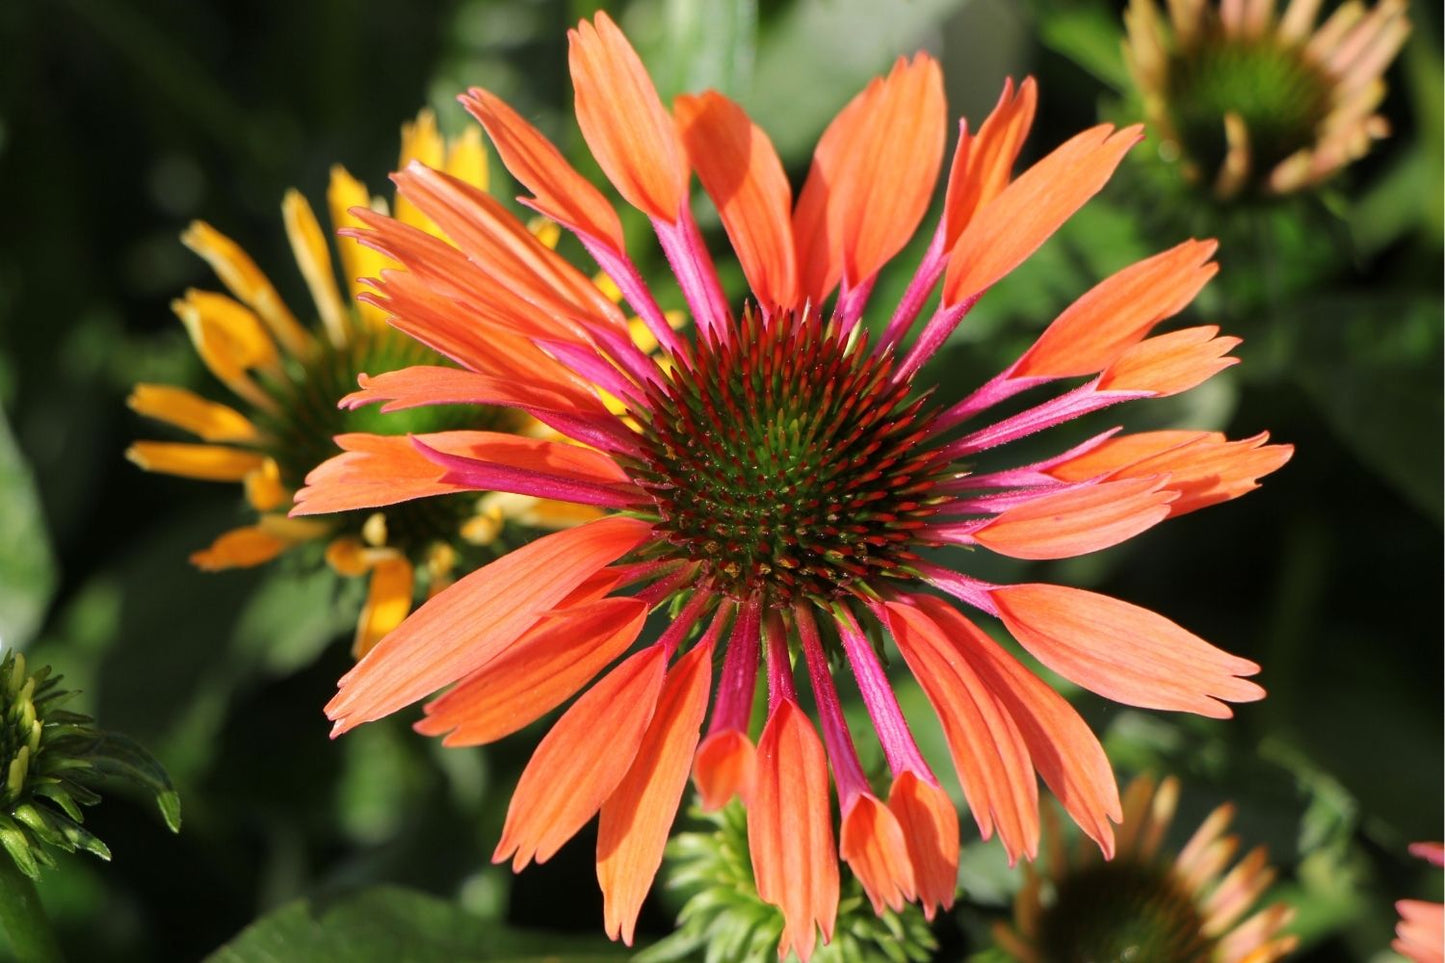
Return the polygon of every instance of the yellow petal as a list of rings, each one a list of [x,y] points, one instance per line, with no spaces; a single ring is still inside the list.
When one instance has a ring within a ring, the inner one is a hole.
[[[537,528],[558,529],[571,527],[601,517],[604,512],[594,507],[505,492],[491,492],[484,496],[481,502],[483,516]]]
[[[362,227],[361,223],[349,210],[353,208],[373,208],[373,200],[365,186],[339,164],[332,167],[327,197],[333,226],[337,231]],[[353,300],[367,288],[358,279],[379,277],[382,269],[393,264],[389,259],[348,236],[338,238],[338,249],[343,273]],[[385,312],[369,304],[357,302],[357,308],[363,320],[372,325],[379,326],[384,323]]]
[[[405,558],[399,556],[379,561],[372,570],[367,600],[359,618],[352,650],[353,657],[361,658],[387,634],[402,622],[410,611],[413,594],[413,567]]]
[[[266,457],[260,467],[246,475],[243,482],[248,503],[258,511],[265,512],[278,508],[290,506],[293,494],[281,484],[279,467],[273,458]]]
[[[324,233],[311,206],[300,192],[293,189],[287,192],[283,200],[282,211],[287,234],[295,259],[307,284],[323,324],[333,345],[342,346],[348,341],[347,311],[336,282],[329,246]]]
[[[267,457],[259,453],[218,445],[137,441],[127,449],[126,457],[142,469],[202,480],[241,482],[249,472],[260,467]]]
[[[398,169],[403,170],[414,160],[434,169],[441,169],[445,163],[445,146],[438,130],[434,113],[428,109],[423,109],[418,114],[414,122],[404,123],[402,127],[400,155]],[[434,223],[417,209],[404,195],[398,193],[395,202],[395,215],[397,219],[434,235],[439,233]]]
[[[445,169],[447,173],[462,180],[483,191],[488,190],[489,182],[488,164],[480,127],[470,125],[462,135],[451,140],[448,149]]]
[[[259,518],[258,527],[266,532],[293,544],[323,537],[330,532],[333,526],[330,522],[317,518],[292,518],[284,514],[264,514]]]
[[[550,249],[555,249],[561,238],[561,227],[555,221],[539,215],[530,219],[527,224],[528,230],[539,243]],[[613,302],[620,299],[621,293],[619,288]],[[599,275],[611,283],[611,279],[605,275]],[[615,283],[612,288],[616,289]]]
[[[210,442],[253,442],[259,439],[259,431],[243,414],[225,405],[207,400],[186,389],[172,386],[142,383],[135,386],[127,401],[128,406],[140,415],[162,421]]]
[[[208,262],[221,280],[238,299],[255,311],[286,350],[298,357],[305,357],[312,351],[313,341],[310,335],[295,319],[267,277],[238,244],[203,221],[194,221],[181,236],[182,242]]]
[[[189,557],[192,564],[205,571],[217,571],[230,568],[257,566],[269,561],[290,546],[289,542],[255,526],[249,526],[231,530],[218,537],[209,548],[195,552]]]

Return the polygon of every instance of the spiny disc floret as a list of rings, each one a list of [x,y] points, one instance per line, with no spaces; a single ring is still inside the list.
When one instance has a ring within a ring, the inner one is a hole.
[[[701,337],[691,360],[673,367],[664,384],[653,387],[643,425],[647,452],[637,478],[653,497],[660,516],[659,531],[721,591],[738,598],[760,595],[771,605],[784,605],[799,597],[875,596],[878,579],[906,576],[917,534],[934,510],[931,494],[944,462],[928,441],[930,417],[922,398],[910,400],[908,381],[894,382],[892,354],[870,352],[864,337],[847,337],[836,324],[806,313],[765,318],[748,309],[725,345]]]

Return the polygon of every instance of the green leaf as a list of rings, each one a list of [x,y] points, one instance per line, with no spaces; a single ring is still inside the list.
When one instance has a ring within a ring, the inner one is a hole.
[[[661,13],[660,49],[654,54],[644,49],[648,62],[655,65],[654,79],[665,102],[680,93],[713,89],[733,97],[747,88],[756,54],[757,0],[664,0]]]
[[[416,891],[387,886],[365,890],[319,906],[308,900],[293,902],[259,920],[207,958],[205,963],[481,963],[502,963],[612,961],[627,959],[627,949],[599,939],[567,937],[521,931],[473,916],[452,903]]]
[[[1122,54],[1124,35],[1122,22],[1112,4],[1082,3],[1048,3],[1048,11],[1040,14],[1040,36],[1043,43],[1116,90],[1126,90],[1131,82]]]
[[[39,626],[56,587],[57,577],[55,564],[32,474],[17,446],[7,420],[0,412],[0,643],[10,647],[20,647],[31,638]]]

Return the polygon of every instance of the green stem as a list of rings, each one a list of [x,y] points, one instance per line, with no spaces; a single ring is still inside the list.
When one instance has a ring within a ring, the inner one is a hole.
[[[64,957],[42,906],[33,881],[21,871],[7,853],[0,852],[0,927],[8,936],[13,950],[19,963],[63,963]]]

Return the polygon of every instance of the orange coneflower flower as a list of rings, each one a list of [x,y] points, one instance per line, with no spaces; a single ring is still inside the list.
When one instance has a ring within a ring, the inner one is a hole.
[[[1442,963],[1445,959],[1445,904],[1414,900],[1399,900],[1395,906],[1401,918],[1396,928],[1396,937],[1391,947],[1415,963]],[[1445,843],[1412,843],[1409,852],[1438,866],[1445,866]]]
[[[192,554],[191,561],[206,571],[259,565],[298,545],[323,541],[326,561],[341,575],[368,578],[368,597],[358,622],[353,651],[362,655],[410,612],[418,571],[433,591],[448,583],[458,559],[494,542],[506,520],[552,528],[596,518],[597,511],[506,494],[456,496],[418,507],[359,513],[322,521],[290,519],[286,514],[307,473],[336,451],[333,435],[344,434],[352,447],[373,444],[377,435],[466,427],[513,431],[541,427],[525,415],[497,408],[377,416],[374,412],[338,413],[333,401],[352,387],[358,374],[444,361],[442,356],[387,326],[382,310],[353,298],[363,289],[353,280],[348,298],[337,285],[326,235],[304,196],[292,189],[281,205],[287,236],[321,322],[320,333],[298,322],[271,282],[239,245],[205,222],[192,223],[181,240],[210,263],[232,296],[193,289],[173,305],[207,368],[236,396],[244,411],[172,385],[137,384],[128,401],[133,410],[197,436],[202,442],[138,441],[126,455],[142,468],[190,478],[241,483],[255,521],[222,534],[210,547]],[[487,187],[487,165],[480,135],[474,128],[450,144],[440,136],[433,113],[424,111],[402,131],[401,163],[425,162],[482,191]],[[385,207],[339,164],[332,170],[328,198],[332,221],[338,228],[357,225],[352,207]],[[338,248],[344,274],[352,279],[376,275],[389,261],[375,252],[347,239]],[[424,231],[437,230],[406,198],[397,198],[396,217]],[[488,547],[476,561],[495,557]]]
[[[1342,3],[1318,30],[1313,30],[1321,0],[1292,0],[1277,14],[1275,0],[1169,0],[1167,21],[1154,0],[1132,0],[1124,18],[1127,26],[1126,59],[1148,118],[1159,137],[1161,158],[1178,164],[1186,177],[1209,188],[1218,197],[1287,194],[1317,185],[1368,152],[1372,142],[1388,134],[1388,123],[1375,111],[1386,95],[1383,74],[1408,37],[1407,0],[1382,0],[1370,11],[1358,0]]]
[[[1171,776],[1156,787],[1152,779],[1140,776],[1126,790],[1116,855],[1107,862],[1086,846],[1068,855],[1056,828],[1049,835],[1043,876],[1028,866],[1026,883],[1016,898],[1013,927],[998,923],[995,928],[996,943],[1020,963],[1065,963],[1069,961],[1136,960],[1152,963],[1270,963],[1283,958],[1297,946],[1297,937],[1280,933],[1294,915],[1284,903],[1273,903],[1249,913],[1275,878],[1264,846],[1255,847],[1231,869],[1239,838],[1226,835],[1234,809],[1227,803],[1215,809],[1176,855],[1161,850],[1179,797],[1179,783]]]
[[[363,242],[399,261],[369,296],[400,326],[470,370],[419,367],[366,379],[345,405],[384,401],[394,409],[460,402],[518,407],[589,447],[467,433],[424,435],[348,452],[316,469],[298,498],[298,514],[393,504],[445,490],[501,489],[602,507],[609,517],[529,543],[430,600],[344,678],[327,711],[338,734],[454,684],[417,727],[456,746],[497,740],[558,706],[621,657],[556,723],[521,776],[495,857],[520,867],[547,858],[600,810],[598,865],[609,935],[629,940],[691,767],[707,806],[744,796],[758,893],[787,917],[779,948],[805,957],[834,927],[840,850],[878,907],[917,899],[930,912],[953,901],[958,854],[957,815],[914,742],[883,670],[880,633],[891,634],[940,715],[982,833],[997,829],[1012,857],[1035,854],[1038,838],[1036,771],[1107,852],[1120,811],[1112,772],[1098,742],[1069,704],[931,588],[999,620],[1042,663],[1101,695],[1135,705],[1228,717],[1228,703],[1261,698],[1253,663],[1224,653],[1169,620],[1119,600],[1057,585],[991,585],[928,560],[934,547],[969,545],[1020,558],[1063,558],[1115,545],[1166,518],[1241,495],[1289,458],[1290,448],[1201,432],[1105,433],[1050,460],[990,470],[982,462],[1003,444],[1117,403],[1180,393],[1229,365],[1234,340],[1199,327],[1150,336],[1213,275],[1213,243],[1190,241],[1108,278],[1064,312],[1024,356],[959,404],[940,408],[917,389],[916,374],[976,301],[1100,189],[1140,132],[1100,126],[1074,137],[1015,180],[1009,174],[1034,111],[1035,84],[1010,87],[981,129],[963,134],[951,169],[944,215],[917,276],[876,343],[860,327],[878,271],[902,248],[925,214],[942,163],[947,124],[939,65],[922,53],[867,86],[825,131],[797,205],[769,139],[732,100],[711,91],[664,108],[638,56],[605,13],[570,34],[578,121],[589,148],[620,193],[650,218],[696,324],[695,338],[673,333],[628,255],[616,211],[542,135],[493,94],[476,88],[462,98],[531,197],[524,202],[574,233],[658,338],[661,361],[635,350],[620,315],[576,268],[533,240],[492,198],[419,163],[395,175],[400,191],[443,228],[452,246],[385,216],[361,211]],[[695,171],[717,208],[752,291],[743,306],[728,303],[692,215],[688,184]],[[864,775],[836,695],[832,665],[850,668],[893,775],[886,793]],[[1021,392],[1080,377],[1082,385],[987,425],[980,415]],[[624,658],[649,613],[663,607],[671,623],[656,643]],[[759,665],[767,667],[768,719],[755,746],[749,727]],[[823,738],[795,688],[794,657],[804,662]],[[495,336],[509,338],[516,378],[496,370]],[[717,652],[725,653],[706,736],[700,740]],[[909,335],[939,281],[943,300],[915,338]],[[830,812],[830,767],[843,819],[836,842]],[[614,415],[598,395],[622,400]]]

